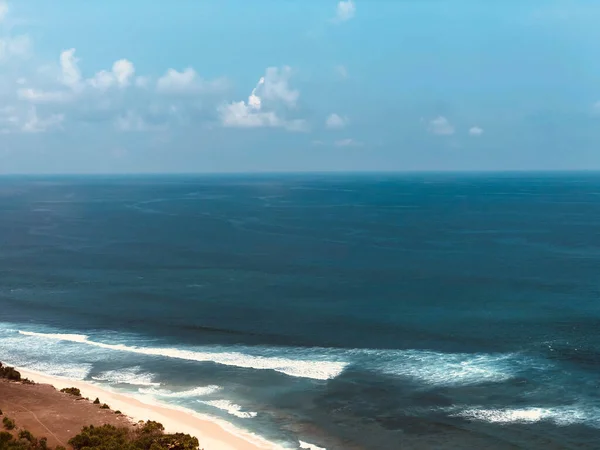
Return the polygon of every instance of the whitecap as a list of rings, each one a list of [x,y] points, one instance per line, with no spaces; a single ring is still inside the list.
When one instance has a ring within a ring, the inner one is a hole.
[[[140,386],[160,386],[160,383],[153,381],[154,374],[148,373],[143,373],[140,366],[133,367],[106,371],[91,377],[94,380],[117,384],[126,384]]]
[[[52,339],[62,341],[74,342],[111,350],[135,353],[139,354],[204,362],[213,362],[217,364],[255,369],[272,370],[291,376],[325,380],[337,377],[347,366],[347,362],[337,361],[329,361],[321,359],[309,360],[285,358],[274,356],[266,356],[245,354],[238,351],[210,351],[186,350],[174,348],[144,347],[130,346],[122,344],[110,344],[89,340],[88,336],[76,334],[65,334],[41,333],[19,330],[20,334],[33,337]]]
[[[230,414],[239,418],[253,418],[257,416],[257,412],[249,412],[243,411],[242,407],[231,402],[226,400],[213,400],[209,401],[199,401],[199,402],[225,411]]]
[[[219,391],[222,389],[220,386],[212,385],[207,386],[203,386],[194,388],[189,390],[179,391],[172,391],[164,389],[148,388],[143,388],[137,389],[140,393],[157,397],[176,398],[183,398],[200,397],[209,395]]]
[[[525,362],[516,354],[485,354],[445,353],[422,350],[404,350],[381,356],[383,361],[379,367],[382,373],[412,378],[434,385],[462,385],[477,384],[485,382],[502,382],[514,377]]]
[[[584,424],[596,428],[600,428],[600,408],[593,406],[581,405],[568,405],[543,408],[541,407],[488,409],[484,408],[472,408],[453,414],[453,416],[493,423],[532,423],[542,421],[548,421],[560,426],[566,426],[576,424]]]
[[[306,441],[299,440],[299,445],[301,449],[314,450],[327,450],[326,448],[320,447],[316,445],[305,442]]]
[[[92,368],[92,364],[67,364],[61,363],[41,362],[19,361],[13,361],[11,363],[24,369],[46,374],[52,376],[78,381],[82,381],[86,379]]]

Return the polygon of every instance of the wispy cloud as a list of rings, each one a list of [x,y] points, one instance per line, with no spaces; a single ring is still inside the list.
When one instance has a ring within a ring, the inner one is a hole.
[[[455,133],[455,129],[453,125],[449,121],[445,116],[439,116],[429,122],[429,131],[436,135],[452,135]]]
[[[21,127],[21,131],[28,133],[38,133],[47,131],[53,129],[60,128],[64,119],[64,114],[53,114],[43,118],[39,116],[35,107],[32,107],[28,112],[25,120]]]
[[[477,126],[476,126],[469,128],[469,135],[476,137],[481,136],[484,132],[485,131],[481,128]]]
[[[353,0],[340,0],[337,5],[335,21],[338,22],[343,22],[347,21],[351,19],[355,16],[356,11],[356,7]]]
[[[328,129],[339,129],[344,128],[347,124],[348,121],[347,118],[342,117],[336,113],[332,113],[327,117],[325,122]]]

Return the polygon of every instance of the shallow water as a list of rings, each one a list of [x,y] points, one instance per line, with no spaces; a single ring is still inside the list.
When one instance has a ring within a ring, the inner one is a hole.
[[[346,176],[7,178],[0,180],[0,360],[59,376],[85,380],[223,418],[293,449],[301,442],[329,449],[466,448],[599,448],[600,426],[600,313],[598,271],[600,267],[600,175],[434,175],[411,176]]]

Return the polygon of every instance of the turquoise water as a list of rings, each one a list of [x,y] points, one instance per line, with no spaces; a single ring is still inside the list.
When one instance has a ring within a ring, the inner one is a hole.
[[[4,178],[0,180],[0,360],[56,375],[82,380],[222,418],[290,448],[298,448],[300,440],[330,449],[465,448],[599,448],[600,288],[600,176],[592,174],[428,175],[404,176],[338,176],[104,177]]]

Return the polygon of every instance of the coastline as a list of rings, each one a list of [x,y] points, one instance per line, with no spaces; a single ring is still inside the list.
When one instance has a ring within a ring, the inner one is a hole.
[[[29,370],[21,367],[15,367],[24,378],[28,378],[38,384],[44,384],[51,385],[58,390],[68,387],[77,387],[81,392],[82,396],[92,399],[97,398],[110,406],[112,410],[119,410],[134,422],[152,420],[162,423],[166,432],[174,433],[179,432],[186,433],[198,438],[201,448],[208,450],[284,450],[284,448],[261,437],[240,429],[231,424],[189,411],[154,402],[150,403],[128,395],[112,391],[88,382],[67,379]]]

